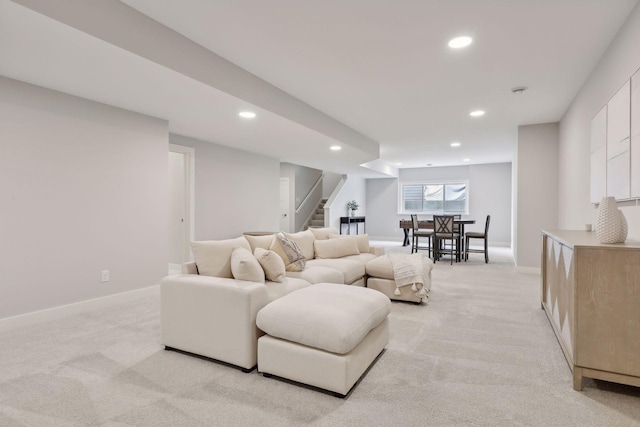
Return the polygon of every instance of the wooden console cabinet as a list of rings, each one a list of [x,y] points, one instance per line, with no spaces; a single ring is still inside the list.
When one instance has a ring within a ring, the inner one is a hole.
[[[581,391],[583,377],[587,377],[636,386],[640,387],[640,242],[629,242],[618,244],[599,244],[595,232],[556,230],[542,232],[541,306],[545,311],[573,374],[573,388]]]

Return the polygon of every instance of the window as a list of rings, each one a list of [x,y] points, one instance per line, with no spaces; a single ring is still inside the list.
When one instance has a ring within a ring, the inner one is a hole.
[[[400,209],[401,213],[424,213],[437,214],[441,213],[462,214],[468,214],[468,184],[465,182],[455,182],[453,183],[411,183],[401,184],[401,193]]]

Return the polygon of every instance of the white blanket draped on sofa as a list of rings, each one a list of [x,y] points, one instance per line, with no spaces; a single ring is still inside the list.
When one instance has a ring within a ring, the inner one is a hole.
[[[416,296],[422,298],[423,302],[427,302],[428,296],[428,292],[430,289],[430,282],[427,269],[424,263],[424,254],[389,254],[389,259],[392,264],[396,286],[395,294],[400,296],[400,287],[411,285],[412,290],[416,292]]]

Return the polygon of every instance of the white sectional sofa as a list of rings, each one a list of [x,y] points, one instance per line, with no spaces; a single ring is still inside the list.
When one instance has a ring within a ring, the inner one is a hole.
[[[334,229],[315,229],[283,236],[289,243],[294,240],[305,261],[294,261],[288,265],[272,252],[275,236],[246,236],[220,241],[193,242],[193,250],[196,261],[183,265],[183,274],[164,278],[161,282],[161,343],[167,348],[196,354],[237,366],[246,371],[254,370],[257,360],[257,339],[264,334],[255,324],[258,311],[274,300],[315,283],[335,283],[359,286],[365,286],[365,263],[383,253],[383,248],[369,247],[367,235],[340,237]],[[251,254],[260,255],[257,261]]]

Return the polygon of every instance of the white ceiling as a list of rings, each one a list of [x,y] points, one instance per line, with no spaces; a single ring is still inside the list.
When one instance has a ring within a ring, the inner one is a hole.
[[[380,159],[392,165],[399,161],[405,167],[456,165],[469,158],[471,163],[509,162],[513,159],[518,125],[558,121],[638,0],[333,0],[311,1],[287,0],[121,0],[128,5],[380,144]],[[253,106],[259,119],[249,124],[235,117],[238,110],[251,104],[210,85],[32,11],[7,0],[0,0],[0,74],[169,120],[170,131],[271,156],[287,161],[342,173],[363,171],[357,164],[374,159],[370,150],[360,150],[335,134],[327,135],[277,111]],[[462,34],[474,37],[473,45],[460,51],[447,48],[448,39]],[[472,119],[467,113],[478,108],[486,110],[486,116]],[[512,95],[510,88],[525,85],[530,89],[522,95]],[[345,149],[337,154],[326,149],[337,140]],[[448,144],[459,140],[462,146],[453,150]]]

